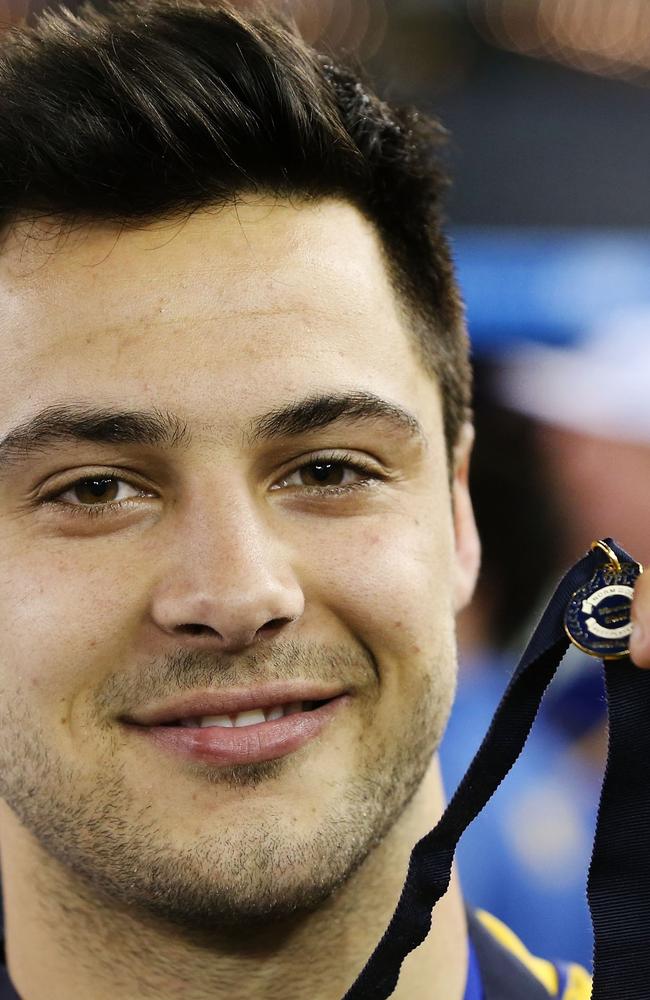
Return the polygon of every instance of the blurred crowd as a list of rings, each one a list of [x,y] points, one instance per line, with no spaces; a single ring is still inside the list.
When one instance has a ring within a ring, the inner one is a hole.
[[[473,489],[483,547],[483,569],[474,602],[459,619],[460,675],[458,697],[440,754],[449,793],[455,788],[487,728],[509,677],[558,579],[588,548],[593,539],[612,536],[643,564],[650,558],[646,490],[650,485],[650,364],[649,309],[642,307],[616,313],[562,347],[531,342],[512,345],[477,365],[476,418],[478,432]],[[585,891],[599,793],[607,752],[606,702],[601,664],[572,646],[546,696],[527,747],[503,786],[463,839],[457,858],[467,897],[508,922],[536,952],[591,964],[592,932]]]

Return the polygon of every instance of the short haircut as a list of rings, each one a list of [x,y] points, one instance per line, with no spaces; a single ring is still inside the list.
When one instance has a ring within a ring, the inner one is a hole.
[[[463,309],[441,220],[441,196],[447,180],[438,160],[445,133],[439,123],[412,108],[398,107],[378,99],[361,72],[307,46],[292,21],[267,5],[238,9],[223,0],[94,0],[74,12],[64,6],[46,10],[30,25],[13,25],[0,40],[0,231],[6,233],[18,222],[50,218],[72,228],[80,222],[111,222],[128,228],[227,203],[254,193],[316,200],[332,196],[352,202],[377,229],[390,279],[425,369],[438,380],[442,396],[445,435],[449,457],[470,408],[471,379]]]

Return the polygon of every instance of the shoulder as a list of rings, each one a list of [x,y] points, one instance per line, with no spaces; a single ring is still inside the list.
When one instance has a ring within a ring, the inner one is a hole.
[[[551,997],[561,1000],[590,1000],[592,982],[589,973],[579,965],[571,963],[553,962],[532,955],[511,929],[491,914],[480,910],[468,910],[469,931],[478,959],[485,992],[485,1000],[547,1000]]]

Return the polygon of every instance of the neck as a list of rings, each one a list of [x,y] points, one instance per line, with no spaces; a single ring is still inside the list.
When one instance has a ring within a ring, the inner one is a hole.
[[[155,996],[161,1000],[248,1000],[252,995],[262,1000],[290,997],[294,1000],[340,1000],[362,969],[387,926],[400,895],[413,845],[435,825],[444,807],[442,786],[436,757],[418,791],[394,827],[341,889],[316,911],[299,919],[254,929],[246,940],[214,931],[200,939],[179,929],[161,925],[94,897],[91,888],[44,853],[4,804],[0,806],[2,869],[8,967],[14,985],[24,1000],[69,1000],[69,996],[86,996],[98,1000],[112,1000],[116,996]],[[406,958],[393,1000],[462,1000],[467,966],[467,934],[461,890],[455,873],[450,888],[436,907],[431,930],[424,943]]]

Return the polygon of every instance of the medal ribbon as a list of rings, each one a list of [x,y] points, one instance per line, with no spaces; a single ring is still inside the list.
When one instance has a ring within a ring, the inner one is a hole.
[[[607,561],[604,549],[622,563],[639,565],[610,538],[594,547],[563,577],[540,620],[498,706],[485,737],[436,827],[415,844],[411,854],[406,878],[395,912],[378,945],[343,1000],[384,1000],[394,992],[404,958],[424,941],[431,927],[432,910],[449,886],[455,849],[463,832],[481,811],[522,752],[545,691],[570,643],[564,619],[573,595],[590,582]],[[618,659],[604,659],[609,721],[609,747],[588,881],[588,897],[594,931],[594,966],[592,1000],[647,1000],[650,995],[650,672],[635,667],[626,655],[616,654]]]

